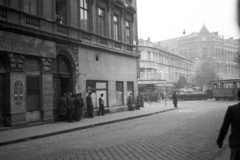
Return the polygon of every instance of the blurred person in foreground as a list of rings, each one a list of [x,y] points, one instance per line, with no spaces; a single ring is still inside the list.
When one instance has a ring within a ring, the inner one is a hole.
[[[230,160],[240,160],[240,103],[233,105],[228,107],[228,108],[225,115],[224,120],[221,127],[217,141],[217,144],[219,148],[222,148],[223,142],[228,131],[230,124],[231,126],[231,133],[229,139],[229,146],[231,150],[231,153]],[[237,94],[237,95],[240,100],[240,89]]]

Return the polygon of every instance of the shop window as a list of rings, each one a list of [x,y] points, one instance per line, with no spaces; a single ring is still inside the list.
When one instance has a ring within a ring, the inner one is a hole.
[[[99,35],[104,36],[106,36],[106,23],[105,10],[101,8],[98,8],[98,24],[99,22],[98,27],[99,31]]]
[[[66,24],[66,15],[67,11],[66,13],[67,1],[65,0],[56,0],[56,22],[60,23],[61,24]]]
[[[80,0],[80,21],[81,29],[86,30],[84,31],[89,31],[89,21],[90,23],[89,18],[89,5],[87,0]]]
[[[31,14],[37,16],[38,14],[38,0],[24,0],[23,3],[24,1],[23,5],[23,9],[25,13]]]
[[[132,94],[132,98],[133,96],[134,97],[134,90],[133,91],[134,87],[133,84],[135,83],[132,82],[127,82],[127,95],[129,96],[131,92]],[[134,99],[135,98],[133,98],[133,103],[134,101]]]
[[[124,93],[123,95],[123,82],[116,82],[116,105],[123,105],[124,104],[123,97]]]
[[[87,93],[86,97],[90,91],[92,93],[91,97],[92,97],[93,106],[94,108],[98,108],[99,106],[99,101],[98,101],[100,97],[101,94],[104,94],[104,96],[103,96],[105,104],[103,105],[106,107],[108,106],[107,99],[108,101],[107,86],[107,82],[101,81],[94,81],[88,80],[86,83],[86,88],[87,92],[86,95]]]

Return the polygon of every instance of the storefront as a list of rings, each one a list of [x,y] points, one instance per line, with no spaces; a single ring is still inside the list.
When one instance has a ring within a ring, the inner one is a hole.
[[[52,122],[57,115],[59,104],[61,94],[67,92],[74,92],[75,74],[75,63],[73,63],[72,57],[69,49],[60,49],[56,52],[56,43],[54,42],[28,36],[8,32],[0,31],[0,111],[1,115],[4,119],[0,122],[0,126],[25,126],[34,123]]]

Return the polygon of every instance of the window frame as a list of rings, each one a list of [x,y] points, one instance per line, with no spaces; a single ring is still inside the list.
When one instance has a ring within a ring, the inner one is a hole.
[[[117,41],[120,41],[120,20],[119,22],[120,19],[118,15],[117,14],[113,14],[113,39]],[[115,25],[117,28],[117,30],[115,30]],[[116,18],[117,21],[115,21],[115,16]]]
[[[40,5],[39,4],[39,0],[33,0],[36,2],[36,6],[35,10],[36,8],[36,12],[34,15],[32,12],[32,7],[31,3],[32,5],[32,0],[23,0],[22,7],[24,8],[22,8],[24,13],[31,14],[29,15],[38,16],[39,14],[39,10],[38,9]],[[25,1],[29,1],[27,2],[29,3],[27,9],[28,7],[28,12],[25,11]],[[5,4],[6,6],[6,1],[4,2]]]
[[[125,20],[125,29],[126,43],[128,44],[132,44],[131,37],[131,24],[129,20]]]
[[[98,18],[98,25],[100,26],[98,32],[99,35],[101,36],[105,36],[106,38],[107,33],[106,28],[107,24],[106,26],[106,12],[104,8],[100,7],[97,8]],[[100,9],[102,11],[103,15],[100,14]],[[104,23],[101,23],[101,19],[102,21]]]
[[[89,6],[90,4],[88,0],[80,0],[79,7],[79,16],[80,24],[80,28],[85,31],[90,31],[90,9],[89,11],[90,7]],[[83,24],[85,21],[85,19],[87,23],[85,24]],[[87,12],[87,16],[85,15]]]
[[[55,4],[56,2],[55,6],[56,4],[56,22],[60,23],[61,24],[65,24],[66,26],[67,22],[67,12],[68,14],[67,9],[67,0],[62,1],[64,2],[59,2],[60,4],[64,4],[65,2],[65,11],[64,16],[63,14],[62,16],[63,12],[57,12],[58,6],[57,8],[58,3],[57,0],[56,0]]]

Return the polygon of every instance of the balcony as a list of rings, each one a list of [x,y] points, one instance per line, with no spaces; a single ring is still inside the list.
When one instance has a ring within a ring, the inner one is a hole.
[[[25,25],[33,27],[35,27],[39,28],[40,26],[40,18],[32,15],[22,13],[21,16],[21,21],[19,21]]]

